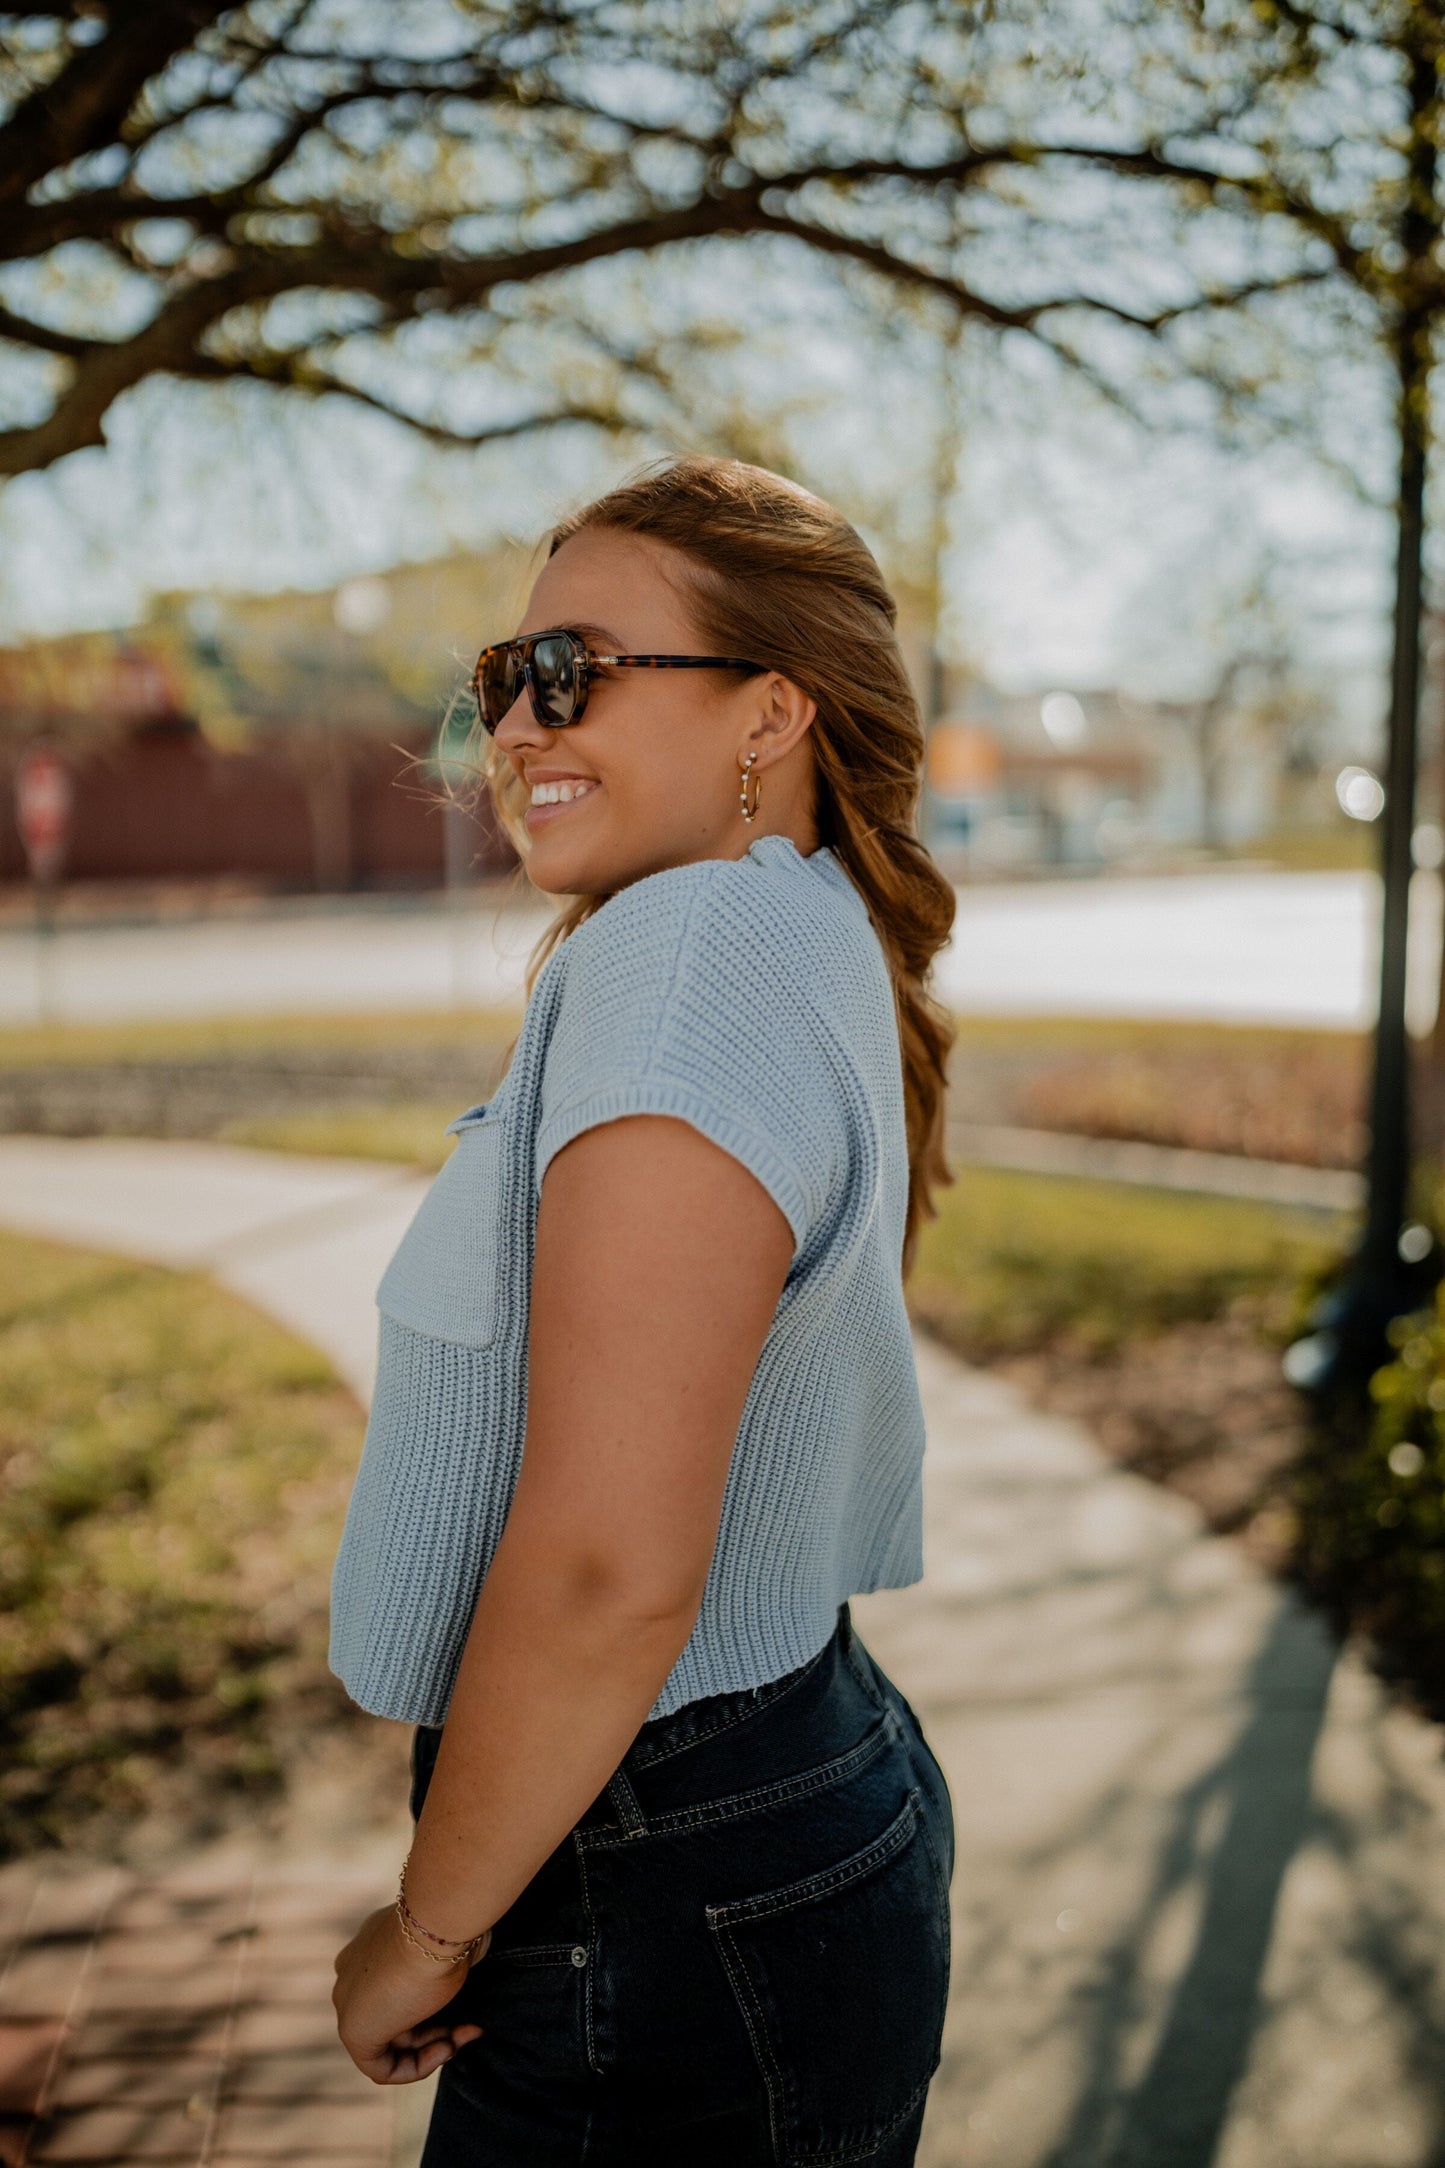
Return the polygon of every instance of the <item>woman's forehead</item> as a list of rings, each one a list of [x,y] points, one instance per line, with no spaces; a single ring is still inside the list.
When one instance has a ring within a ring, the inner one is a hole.
[[[583,530],[563,543],[539,573],[518,633],[526,633],[564,624],[604,640],[618,651],[662,651],[659,645],[692,630],[693,618],[670,561],[676,554],[643,538],[605,530]]]

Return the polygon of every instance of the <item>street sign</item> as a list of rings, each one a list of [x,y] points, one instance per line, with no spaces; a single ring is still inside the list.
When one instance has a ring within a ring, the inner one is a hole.
[[[15,815],[32,879],[41,884],[52,884],[59,874],[69,833],[73,799],[71,778],[61,758],[47,746],[32,746],[22,754],[15,775]]]

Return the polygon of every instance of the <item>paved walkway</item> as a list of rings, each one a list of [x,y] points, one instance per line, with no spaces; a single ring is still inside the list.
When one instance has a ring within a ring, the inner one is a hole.
[[[929,1425],[927,1575],[919,1587],[856,1599],[859,1629],[919,1709],[949,1775],[958,1827],[953,1992],[943,2066],[933,2088],[919,2168],[1438,2168],[1445,2160],[1445,1774],[1439,1732],[1393,1710],[1351,1649],[1339,1655],[1313,1615],[1202,1528],[1191,1507],[1110,1466],[1077,1422],[1031,1411],[1016,1392],[920,1340],[917,1354]],[[50,2160],[322,2161],[414,2161],[428,2086],[359,2096],[326,2036],[329,1984],[315,1955],[360,1908],[388,1897],[395,1845],[320,1857],[304,1913],[264,1865],[234,1857],[192,1942],[185,1942],[186,1874],[213,1875],[217,1862],[183,1865],[125,1893],[97,1935],[101,1889],[60,1876],[38,1902],[81,1910],[20,1936],[23,1965],[0,2021],[54,2020],[77,1980],[75,2044],[57,2064]],[[389,1170],[203,1146],[0,1138],[0,1219],[72,1238],[211,1267],[325,1346],[360,1390],[370,1381],[374,1282],[423,1186]],[[184,1969],[207,1982],[212,2023],[179,2106],[168,2052],[147,2062],[169,2105],[125,2108],[141,2062],[116,2053],[119,2004],[131,2027],[194,2021]],[[155,2148],[131,2126],[84,2122],[89,2104],[152,2119]],[[146,1970],[135,1931],[159,1915],[170,1929]],[[222,1993],[216,1950],[243,1954]],[[109,2130],[130,2150],[94,2151]]]
[[[380,1873],[337,1872],[321,1860],[270,1872],[244,1857],[198,1857],[150,1874],[19,1862],[0,1873],[0,2070],[9,2075],[0,2106],[38,2105],[41,2119],[0,2118],[0,2161],[27,2164],[176,2162],[227,2168],[347,2161],[359,2168],[391,2168],[398,2155],[397,2095],[364,2079],[338,2044],[331,1998],[334,1954],[386,1888]]]

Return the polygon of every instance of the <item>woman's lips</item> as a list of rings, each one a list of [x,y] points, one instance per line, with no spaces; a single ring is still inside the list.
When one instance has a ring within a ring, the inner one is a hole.
[[[573,812],[596,796],[602,786],[595,784],[579,797],[566,802],[555,802],[539,804],[529,804],[524,815],[524,826],[529,833],[557,817]]]

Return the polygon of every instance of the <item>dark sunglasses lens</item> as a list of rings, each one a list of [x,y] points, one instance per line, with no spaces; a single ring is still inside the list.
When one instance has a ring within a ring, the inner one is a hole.
[[[522,689],[523,679],[520,665],[509,647],[499,647],[491,652],[481,666],[477,680],[478,699],[484,725],[489,732],[494,732],[514,704]]]
[[[533,682],[543,717],[549,724],[562,725],[570,721],[576,708],[579,674],[576,654],[572,642],[561,635],[540,638],[534,646],[531,665]]]

